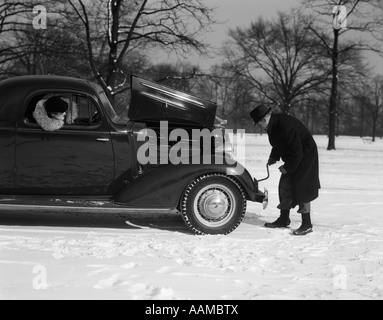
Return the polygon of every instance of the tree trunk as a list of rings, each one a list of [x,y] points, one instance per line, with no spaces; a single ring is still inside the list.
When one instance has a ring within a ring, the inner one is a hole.
[[[339,34],[339,30],[334,29],[334,44],[332,52],[332,83],[330,100],[329,115],[329,139],[328,146],[327,150],[335,150],[336,123],[337,111],[337,106],[338,100],[337,102],[338,86],[338,48]]]
[[[376,135],[377,119],[376,117],[375,119],[373,119],[372,135],[372,142],[375,142]]]
[[[361,104],[361,114],[360,119],[361,123],[360,130],[360,137],[362,138],[364,135],[364,120],[365,122],[364,117],[365,119],[364,114],[364,105],[362,101]]]
[[[112,1],[109,8],[111,16],[111,19],[109,27],[109,47],[108,68],[107,73],[106,82],[109,88],[108,97],[112,105],[114,105],[115,99],[115,92],[119,85],[120,77],[118,61],[118,46],[119,36],[120,14],[121,7],[122,1],[118,0],[116,1]]]

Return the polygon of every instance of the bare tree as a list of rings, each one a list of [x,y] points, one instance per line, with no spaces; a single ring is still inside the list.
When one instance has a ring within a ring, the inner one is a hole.
[[[91,74],[85,56],[86,51],[81,41],[70,32],[66,32],[61,27],[50,26],[47,30],[41,31],[33,30],[33,28],[28,28],[13,32],[13,42],[18,45],[18,49],[13,51],[14,57],[12,65],[9,70],[15,74],[56,74],[81,78],[85,78]]]
[[[307,23],[305,17],[298,12],[293,11],[289,14],[279,13],[276,21],[267,21],[260,18],[248,28],[244,29],[239,28],[230,31],[231,42],[225,48],[225,55],[228,62],[228,66],[234,73],[251,83],[255,91],[260,94],[262,99],[280,106],[281,110],[287,114],[297,104],[306,99],[309,94],[316,91],[320,85],[326,82],[329,74],[329,69],[324,62],[323,54],[317,40],[305,27]]]
[[[354,96],[354,100],[358,105],[360,109],[360,113],[358,117],[360,121],[361,132],[361,136],[363,136],[366,127],[365,122],[369,123],[368,127],[372,129],[371,130],[372,141],[375,142],[377,131],[378,124],[383,115],[383,75],[378,75],[371,79],[366,79],[363,84],[355,94]]]
[[[228,127],[235,129],[242,127],[245,122],[249,123],[248,113],[251,109],[251,105],[258,99],[255,97],[250,83],[244,79],[237,75],[233,74],[226,64],[214,65],[208,74],[199,72],[194,75],[196,92],[206,99],[217,102],[218,106],[217,115],[221,118],[228,121]]]
[[[370,113],[372,124],[372,141],[375,142],[377,130],[377,125],[380,117],[381,117],[383,110],[383,76],[379,75],[374,78],[371,85],[371,89],[372,89],[370,98],[370,102],[368,105]]]
[[[56,74],[89,78],[90,72],[84,54],[84,46],[81,40],[73,33],[66,20],[61,14],[63,6],[61,2],[56,0],[52,0],[39,7],[34,6],[40,3],[34,0],[30,0],[23,2],[6,0],[8,6],[7,13],[12,8],[12,16],[8,16],[6,28],[3,28],[4,37],[1,37],[0,47],[3,49],[0,55],[1,74],[5,76],[29,74]]]
[[[359,122],[359,119],[355,117],[354,97],[356,92],[361,92],[365,86],[370,80],[371,75],[368,67],[360,51],[350,51],[339,56],[337,68],[340,80],[337,86],[337,111],[335,132],[336,136],[343,134],[355,134],[352,130],[354,123]],[[332,88],[332,81],[329,81],[323,94],[325,103],[323,105],[326,111],[325,116],[325,121],[327,129],[326,133],[328,133],[329,114],[328,109],[328,98]],[[339,45],[339,49],[342,50],[343,45]]]
[[[3,0],[0,4],[0,65],[3,68],[11,61],[16,58],[15,51],[23,50],[25,46],[22,44],[15,44],[13,43],[11,34],[16,31],[20,30],[30,23],[24,19],[20,18],[27,13],[31,13],[34,3],[33,1],[27,1]]]
[[[206,50],[206,45],[199,41],[198,37],[213,23],[212,10],[204,5],[201,0],[115,0],[86,2],[85,0],[68,0],[70,10],[75,12],[82,24],[88,49],[88,59],[93,73],[112,101],[116,95],[126,90],[129,86],[129,80],[121,67],[128,54],[133,50],[147,50],[151,48],[161,48],[175,52],[187,52],[192,49],[202,53]],[[97,62],[98,54],[107,55],[105,71]]]
[[[332,66],[332,79],[329,109],[329,135],[328,150],[335,150],[335,144],[336,128],[338,109],[338,88],[339,74],[338,69],[339,60],[343,55],[358,51],[374,51],[380,53],[379,47],[375,45],[373,39],[378,40],[382,40],[382,28],[383,22],[381,18],[382,10],[380,0],[304,0],[303,2],[313,13],[312,23],[310,24],[309,28],[320,40],[327,53],[331,60]],[[343,28],[337,26],[329,27],[333,25],[333,19],[338,19],[339,6],[345,6],[347,10],[347,25]],[[344,38],[345,40],[341,47],[340,40]],[[330,34],[324,30],[331,30]],[[327,25],[327,28],[322,27]]]
[[[16,18],[25,13],[30,12],[33,7],[33,2],[29,1],[25,2],[26,1],[4,0],[0,4],[0,35],[3,37],[6,32],[17,30],[19,26],[26,25],[28,22]]]

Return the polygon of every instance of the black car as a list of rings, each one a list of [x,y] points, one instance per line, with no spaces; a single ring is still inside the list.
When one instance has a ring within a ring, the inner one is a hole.
[[[0,209],[11,206],[58,206],[76,209],[80,207],[129,210],[137,211],[178,210],[186,223],[196,234],[229,234],[240,224],[245,214],[247,200],[267,204],[267,194],[258,190],[258,183],[249,172],[232,158],[232,149],[223,125],[216,117],[217,104],[151,81],[132,76],[131,100],[128,113],[129,119],[122,118],[116,114],[105,93],[99,85],[85,80],[56,76],[22,76],[0,81]],[[68,106],[63,127],[56,130],[46,131],[36,120],[37,106],[41,106],[51,97],[60,97]]]

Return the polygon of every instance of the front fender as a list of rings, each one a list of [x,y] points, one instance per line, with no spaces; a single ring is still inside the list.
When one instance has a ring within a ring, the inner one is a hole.
[[[244,188],[246,199],[255,202],[260,202],[260,203],[264,202],[265,194],[261,192],[258,188],[258,181],[254,178],[252,176],[249,172],[244,166],[237,162],[232,166],[226,168],[227,175],[230,176],[238,182]]]
[[[145,169],[143,173],[134,179],[121,191],[115,196],[115,202],[126,206],[152,208],[169,208],[174,209],[178,207],[178,204],[183,195],[184,191],[191,182],[198,177],[207,174],[217,173],[229,176],[240,184],[244,191],[247,200],[259,202],[263,202],[262,194],[258,189],[258,183],[241,164],[235,162],[232,164],[192,164],[172,165],[174,164],[161,165]]]

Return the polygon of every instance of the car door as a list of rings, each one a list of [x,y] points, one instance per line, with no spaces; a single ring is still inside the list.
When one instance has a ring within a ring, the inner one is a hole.
[[[0,98],[0,195],[11,194],[13,193],[14,184],[13,177],[14,158],[15,150],[15,134],[14,115],[11,113],[7,113]]]
[[[31,97],[25,108],[24,119],[20,121],[16,132],[15,173],[15,193],[21,195],[38,195],[95,196],[107,195],[114,176],[114,161],[112,145],[108,126],[98,102],[90,96],[85,94],[62,92],[40,93]],[[44,131],[36,122],[32,114],[37,102],[48,96],[56,95],[68,102],[69,107],[64,126],[60,130],[50,131]]]

